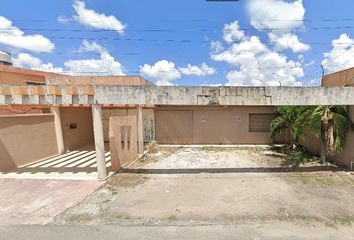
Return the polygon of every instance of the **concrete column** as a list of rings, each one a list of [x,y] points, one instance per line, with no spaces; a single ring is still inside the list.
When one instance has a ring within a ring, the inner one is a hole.
[[[143,154],[144,152],[144,148],[143,125],[143,112],[142,107],[139,106],[137,110],[137,128],[138,146],[138,152],[139,154]]]
[[[97,166],[98,176],[99,180],[105,180],[108,176],[106,167],[105,156],[104,136],[103,131],[102,113],[101,106],[97,104],[93,104],[92,107],[93,124],[94,134],[95,145],[96,155]]]
[[[56,137],[58,152],[58,154],[63,154],[65,151],[64,146],[64,142],[62,130],[62,126],[61,119],[60,110],[59,106],[55,106],[53,107],[52,108],[52,112],[54,115],[54,122]]]

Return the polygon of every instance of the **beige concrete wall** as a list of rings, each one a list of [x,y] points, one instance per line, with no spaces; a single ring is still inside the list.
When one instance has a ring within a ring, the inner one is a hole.
[[[71,150],[94,143],[93,125],[92,118],[92,113],[91,108],[85,107],[61,107],[60,110],[62,126],[64,142],[65,150]],[[70,129],[69,125],[73,123],[77,124],[75,129]]]
[[[335,161],[344,166],[351,168],[351,164],[352,160],[354,163],[354,133],[353,131],[349,131],[347,136],[346,143],[342,152],[338,153],[335,158]],[[354,119],[354,106],[351,106],[350,110],[350,114],[353,121]]]
[[[272,143],[275,141],[270,138],[270,132],[249,132],[249,113],[261,113],[270,114],[274,113],[274,107],[250,107],[246,106],[246,107],[172,107],[161,107],[157,110],[170,110],[174,111],[179,110],[188,110],[192,111],[192,122],[190,123],[192,126],[192,143],[195,144],[267,144]],[[285,135],[284,134],[276,139],[277,142],[286,142]],[[207,120],[203,122],[201,119],[203,118]]]
[[[309,129],[307,132],[307,136],[302,140],[300,141],[300,145],[307,149],[310,153],[314,154],[319,155],[321,150],[321,142],[320,138],[317,138],[314,134],[313,135]]]
[[[57,154],[57,147],[54,126],[54,117],[51,115],[40,115],[36,116],[32,115],[24,116],[16,115],[18,116],[0,116],[0,170],[9,170],[28,163],[39,160],[43,158]]]
[[[236,107],[232,108],[219,110],[197,110],[193,111],[193,143],[197,144],[202,143],[219,144],[217,143],[228,144],[266,144],[274,142],[270,137],[270,132],[249,132],[249,113],[274,113],[274,108],[270,107]],[[207,117],[207,123],[201,123],[201,117]]]

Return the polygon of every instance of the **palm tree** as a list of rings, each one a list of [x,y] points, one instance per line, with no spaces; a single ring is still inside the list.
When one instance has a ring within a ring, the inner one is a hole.
[[[271,133],[271,137],[274,137],[284,130],[289,130],[291,135],[290,142],[291,146],[297,145],[304,136],[305,128],[304,128],[306,120],[306,114],[303,114],[308,111],[308,107],[300,106],[280,106],[275,108],[276,117],[273,120],[270,127]]]
[[[316,136],[321,138],[321,162],[326,162],[327,157],[333,157],[334,153],[342,150],[344,146],[346,139],[347,133],[349,129],[354,129],[354,124],[350,117],[349,110],[349,106],[318,106],[314,107],[311,107],[308,115],[309,119],[308,124],[309,128],[313,130]]]

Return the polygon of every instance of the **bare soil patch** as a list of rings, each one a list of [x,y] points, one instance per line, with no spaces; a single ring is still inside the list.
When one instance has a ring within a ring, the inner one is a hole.
[[[354,220],[354,176],[350,173],[331,165],[325,166],[315,163],[306,164],[296,167],[292,166],[288,158],[267,148],[196,148],[192,147],[176,148],[164,148],[160,147],[127,169],[115,175],[101,188],[84,201],[75,207],[70,209],[56,219],[53,223],[82,223],[86,224],[111,223],[130,224],[134,225],[145,224],[180,224],[236,222],[273,221],[294,221],[300,224],[319,223],[334,227],[341,225],[351,225]]]

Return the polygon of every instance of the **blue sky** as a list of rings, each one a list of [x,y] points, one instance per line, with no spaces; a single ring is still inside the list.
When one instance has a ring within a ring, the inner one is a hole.
[[[166,85],[219,85],[310,85],[309,81],[319,78],[321,71],[320,64],[324,65],[326,73],[354,66],[354,18],[351,12],[354,7],[354,2],[347,0],[334,1],[328,0],[315,1],[311,0],[242,0],[238,3],[219,3],[202,0],[87,0],[83,1],[67,0],[37,0],[27,1],[14,0],[2,2],[0,10],[0,49],[12,52],[15,66],[81,75],[142,75],[149,80]],[[224,32],[225,24],[231,25]]]

